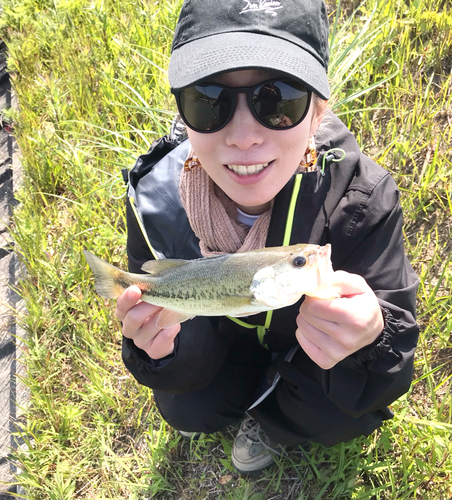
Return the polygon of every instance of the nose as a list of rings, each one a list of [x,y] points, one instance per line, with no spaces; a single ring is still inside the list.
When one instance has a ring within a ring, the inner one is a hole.
[[[264,127],[255,119],[247,103],[245,94],[237,94],[237,105],[233,116],[230,121],[224,129],[226,136],[226,144],[229,146],[235,146],[242,150],[246,150],[253,146],[261,144],[264,140],[262,132]]]

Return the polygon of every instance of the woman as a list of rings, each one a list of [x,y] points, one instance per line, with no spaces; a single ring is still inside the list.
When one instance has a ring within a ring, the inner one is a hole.
[[[241,425],[232,452],[232,463],[240,473],[254,473],[272,464],[275,451],[312,440],[330,446],[371,432],[393,415],[387,406],[409,389],[418,334],[415,318],[417,279],[403,251],[402,216],[397,188],[389,174],[361,153],[350,131],[330,112],[325,113],[329,90],[327,78],[328,54],[328,20],[323,0],[234,1],[192,0],[183,4],[174,38],[168,76],[186,131],[177,122],[170,135],[155,142],[148,153],[140,157],[129,176],[128,225],[129,270],[139,273],[144,262],[155,258],[192,258],[302,242],[332,245],[334,284],[341,296],[330,300],[307,297],[290,307],[244,319],[199,317],[164,330],[155,327],[160,308],[140,301],[140,289],[131,286],[117,301],[117,316],[123,323],[123,361],[139,382],[154,389],[155,402],[164,419],[186,437],[201,432],[212,433],[241,420],[252,405]],[[278,372],[281,378],[273,391],[253,405],[267,383]]]

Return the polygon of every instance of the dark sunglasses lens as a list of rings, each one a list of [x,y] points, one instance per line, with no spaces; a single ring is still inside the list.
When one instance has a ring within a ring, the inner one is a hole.
[[[262,123],[271,128],[281,128],[290,127],[298,123],[305,115],[307,111],[309,103],[309,92],[303,84],[295,81],[273,81],[264,83],[255,89],[252,98],[255,111]]]
[[[195,85],[185,89],[180,94],[180,110],[183,118],[192,129],[203,131],[214,131],[222,127],[228,119],[231,112],[232,102],[231,96],[228,91],[219,86],[209,84],[207,85]]]

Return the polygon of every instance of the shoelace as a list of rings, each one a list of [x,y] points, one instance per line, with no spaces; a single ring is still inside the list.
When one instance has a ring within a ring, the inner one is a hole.
[[[279,448],[272,446],[270,438],[266,434],[261,428],[260,424],[254,419],[250,418],[244,422],[243,429],[246,437],[255,443],[259,443],[277,455],[285,455],[284,447],[280,445],[275,445]]]

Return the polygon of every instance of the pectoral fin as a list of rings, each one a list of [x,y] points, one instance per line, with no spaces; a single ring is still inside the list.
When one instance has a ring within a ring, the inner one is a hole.
[[[165,308],[159,314],[156,324],[157,328],[168,328],[175,325],[183,322],[189,319],[193,318],[193,316],[178,312],[170,310]]]

